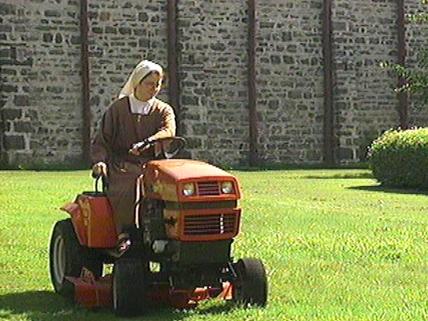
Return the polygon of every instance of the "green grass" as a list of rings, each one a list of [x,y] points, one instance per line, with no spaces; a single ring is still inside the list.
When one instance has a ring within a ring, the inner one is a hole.
[[[263,309],[243,309],[218,301],[205,302],[193,311],[177,311],[165,308],[135,320],[270,320],[428,320],[428,201],[426,194],[415,191],[384,189],[373,180],[367,170],[319,170],[235,171],[242,184],[244,198],[241,204],[244,210],[241,234],[233,245],[235,258],[250,256],[262,258],[268,271],[270,289],[268,306]],[[67,217],[57,209],[83,190],[89,190],[93,187],[88,171],[55,172],[5,171],[0,173],[0,308],[0,320],[117,320],[109,310],[89,311],[69,304],[52,291],[48,273],[48,245],[51,229],[55,221]]]

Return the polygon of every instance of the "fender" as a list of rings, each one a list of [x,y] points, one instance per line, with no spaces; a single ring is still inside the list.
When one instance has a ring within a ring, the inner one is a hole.
[[[60,208],[71,216],[72,223],[78,240],[81,245],[93,248],[111,248],[115,247],[117,240],[117,235],[113,218],[111,206],[106,196],[97,196],[81,194],[80,193],[74,202],[66,204]]]
[[[70,215],[71,219],[77,238],[79,242],[82,246],[87,246],[88,243],[87,234],[84,227],[82,212],[78,203],[76,202],[77,198],[76,201],[64,204],[60,209],[66,212]]]

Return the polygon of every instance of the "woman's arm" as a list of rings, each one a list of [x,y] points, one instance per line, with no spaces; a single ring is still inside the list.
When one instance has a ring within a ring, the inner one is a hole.
[[[107,163],[111,156],[112,145],[115,129],[113,113],[113,108],[110,107],[105,113],[102,118],[99,127],[98,131],[92,143],[91,148],[91,156],[92,164],[102,162]]]
[[[176,125],[174,112],[172,107],[164,103],[162,107],[159,111],[161,115],[161,123],[157,132],[149,138],[149,140],[153,140],[162,138],[175,136],[176,130]]]

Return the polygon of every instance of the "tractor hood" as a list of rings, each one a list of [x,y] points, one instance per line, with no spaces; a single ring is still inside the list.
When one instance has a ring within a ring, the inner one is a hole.
[[[169,160],[157,160],[146,163],[144,171],[144,185],[146,195],[151,197],[168,201],[193,202],[211,200],[217,200],[221,201],[226,200],[236,200],[240,198],[240,190],[238,182],[234,176],[219,168],[201,161],[182,159],[171,159]],[[193,187],[194,191],[192,194],[183,192],[185,184],[188,190]],[[231,185],[231,191],[224,187]]]
[[[173,159],[169,160],[165,160],[153,161],[149,162],[148,167],[153,167],[159,171],[164,173],[173,179],[177,181],[192,179],[218,177],[233,177],[232,175],[219,168],[209,164],[200,161],[181,159]]]

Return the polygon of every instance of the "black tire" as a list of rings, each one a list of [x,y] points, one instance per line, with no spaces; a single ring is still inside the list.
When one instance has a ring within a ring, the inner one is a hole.
[[[113,307],[114,312],[117,316],[132,317],[144,313],[148,307],[146,300],[148,274],[146,266],[142,260],[122,258],[115,262],[113,269],[113,283],[112,287]]]
[[[56,223],[53,230],[50,243],[50,253],[49,257],[50,275],[53,286],[55,291],[64,297],[72,299],[74,296],[74,288],[72,284],[64,278],[67,276],[79,277],[83,266],[87,268],[97,277],[101,276],[103,266],[102,261],[88,258],[88,256],[85,250],[80,244],[77,238],[70,218]]]
[[[234,265],[234,268],[237,275],[237,279],[233,283],[232,297],[234,302],[241,305],[248,306],[252,305],[261,307],[265,306],[267,302],[268,288],[267,279],[265,269],[263,264],[260,260],[251,258],[246,258],[238,260]]]

